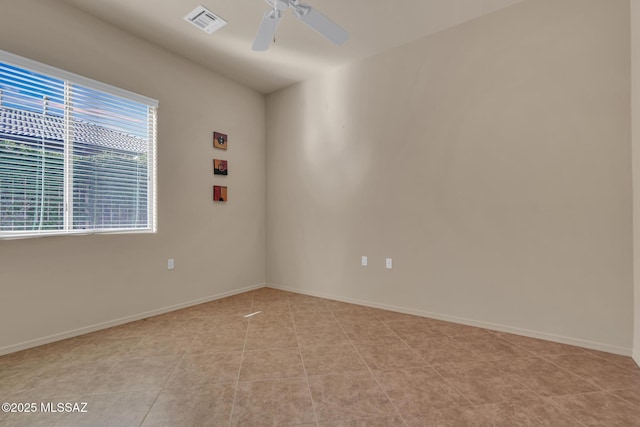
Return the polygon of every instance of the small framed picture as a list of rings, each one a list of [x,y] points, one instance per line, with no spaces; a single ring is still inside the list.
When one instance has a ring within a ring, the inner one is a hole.
[[[213,200],[216,201],[221,202],[225,202],[228,200],[227,195],[227,187],[225,186],[214,186],[213,189]]]
[[[214,148],[216,148],[220,149],[227,150],[227,135],[218,132],[214,132],[213,137],[213,142]]]
[[[214,174],[217,175],[228,175],[228,173],[227,160],[214,159],[213,162],[214,170]]]

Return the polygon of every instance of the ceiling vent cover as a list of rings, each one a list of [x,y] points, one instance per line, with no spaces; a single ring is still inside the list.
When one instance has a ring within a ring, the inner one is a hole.
[[[186,16],[185,15],[184,19],[205,32],[210,34],[221,28],[227,24],[227,21],[216,15],[201,5]]]

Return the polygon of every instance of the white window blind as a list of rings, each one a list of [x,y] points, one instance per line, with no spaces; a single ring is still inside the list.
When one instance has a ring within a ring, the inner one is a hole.
[[[12,238],[79,233],[156,232],[156,119],[158,101],[0,51],[0,238]]]

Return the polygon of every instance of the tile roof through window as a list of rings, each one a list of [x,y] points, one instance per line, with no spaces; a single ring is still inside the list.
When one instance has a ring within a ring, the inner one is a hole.
[[[38,113],[29,111],[0,107],[0,138],[5,137],[34,138],[60,141],[64,140],[65,126],[63,117],[57,115]],[[72,127],[74,134],[74,140],[86,144],[117,150],[139,153],[148,153],[148,142],[144,139],[76,119],[72,121]]]

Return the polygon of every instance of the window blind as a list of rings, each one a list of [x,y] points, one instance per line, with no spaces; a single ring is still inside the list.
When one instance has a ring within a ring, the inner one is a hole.
[[[156,123],[157,101],[120,89],[0,51],[0,238],[13,238],[63,234],[121,232],[156,232]]]

